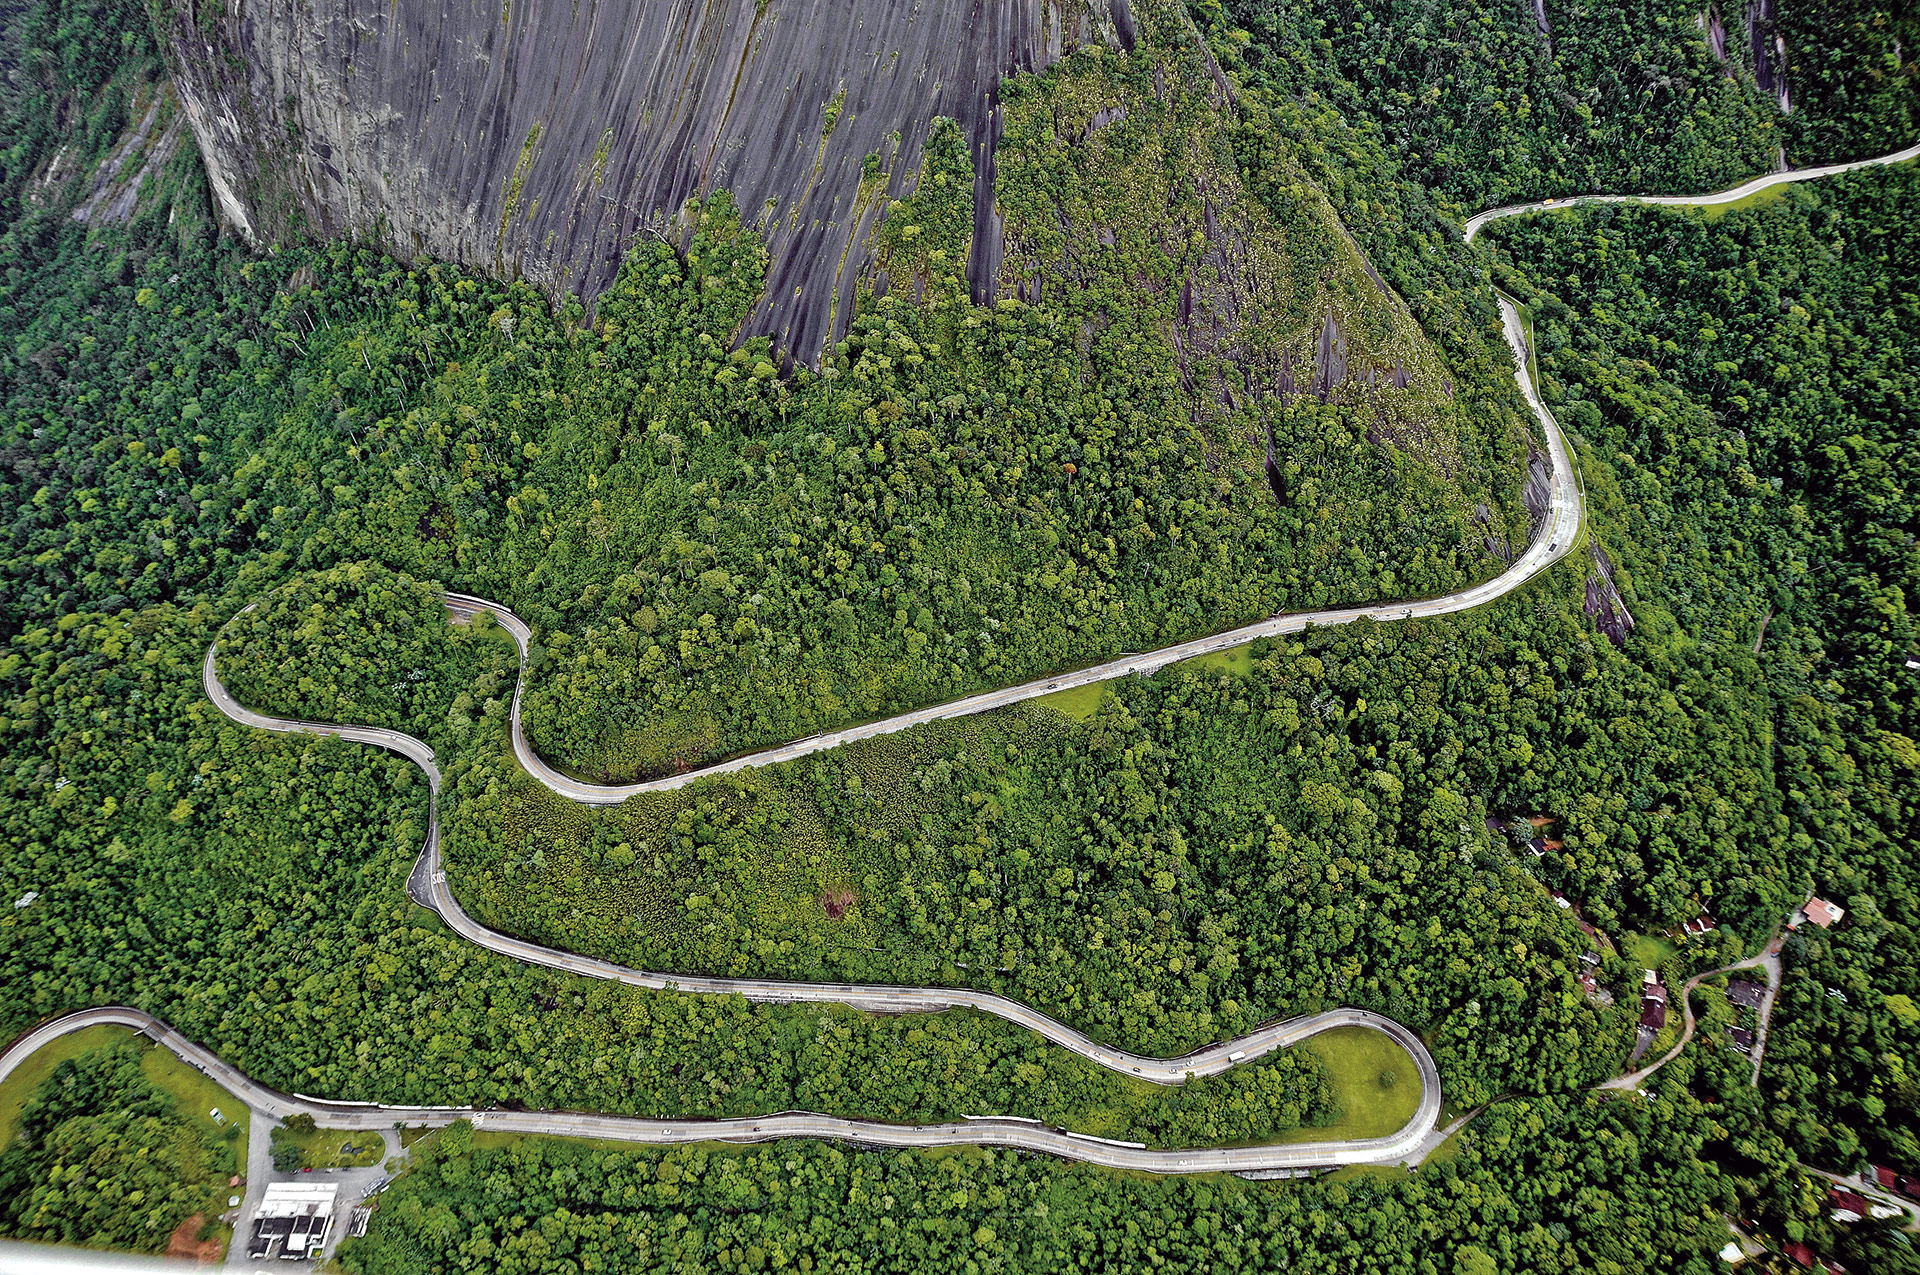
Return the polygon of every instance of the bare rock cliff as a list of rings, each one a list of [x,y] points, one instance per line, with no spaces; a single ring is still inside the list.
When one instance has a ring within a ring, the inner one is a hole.
[[[997,273],[1000,238],[991,195],[1002,76],[1041,68],[1087,42],[1131,46],[1134,22],[1125,0],[337,0],[232,0],[215,12],[202,0],[176,0],[172,53],[176,81],[224,219],[253,242],[271,242],[298,234],[369,238],[404,258],[423,253],[590,298],[607,286],[632,236],[651,231],[672,237],[684,202],[724,187],[767,239],[771,260],[767,292],[748,327],[809,361],[844,328],[878,214],[914,180],[930,120],[951,115],[970,135],[978,178],[971,278],[983,296]]]

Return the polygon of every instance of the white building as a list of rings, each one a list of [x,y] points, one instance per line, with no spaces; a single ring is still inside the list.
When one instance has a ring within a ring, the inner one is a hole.
[[[254,1214],[248,1256],[253,1259],[276,1257],[289,1260],[301,1260],[320,1254],[330,1227],[338,1188],[336,1184],[292,1182],[268,1184],[261,1204]]]

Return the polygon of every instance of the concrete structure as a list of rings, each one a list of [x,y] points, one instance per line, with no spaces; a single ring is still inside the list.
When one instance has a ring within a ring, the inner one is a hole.
[[[331,1227],[338,1187],[335,1183],[293,1182],[269,1184],[252,1220],[247,1252],[250,1259],[304,1260],[322,1250]]]

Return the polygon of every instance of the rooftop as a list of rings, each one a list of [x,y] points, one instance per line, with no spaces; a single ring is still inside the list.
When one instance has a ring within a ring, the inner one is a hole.
[[[1843,919],[1846,913],[1845,909],[1814,896],[1800,909],[1805,920],[1823,929],[1828,928]]]
[[[1736,1005],[1748,1007],[1759,1007],[1763,1001],[1766,993],[1766,985],[1742,978],[1728,981],[1726,992],[1729,1000]]]

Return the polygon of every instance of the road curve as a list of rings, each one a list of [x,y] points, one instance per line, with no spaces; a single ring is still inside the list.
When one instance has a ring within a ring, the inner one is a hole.
[[[523,662],[510,713],[512,747],[521,766],[554,793],[583,804],[616,805],[635,795],[676,789],[709,777],[749,768],[777,764],[936,721],[973,715],[1062,691],[1129,675],[1152,673],[1171,664],[1234,648],[1252,641],[1364,620],[1387,622],[1448,615],[1474,609],[1515,590],[1573,550],[1584,525],[1585,503],[1579,476],[1560,426],[1541,400],[1529,374],[1530,342],[1515,305],[1497,293],[1505,337],[1515,359],[1516,383],[1546,437],[1551,467],[1549,510],[1528,548],[1500,575],[1459,592],[1429,599],[1278,615],[1228,631],[904,713],[870,723],[825,732],[676,775],[624,785],[599,785],[571,778],[546,763],[526,741],[522,721],[526,660],[531,640],[530,628],[505,606],[477,597],[449,592],[446,603],[457,616],[489,612],[515,640]],[[1660,206],[1714,206],[1733,202],[1771,187],[1920,158],[1920,143],[1882,157],[1765,175],[1725,191],[1693,196],[1592,195],[1502,207],[1477,214],[1462,225],[1468,243],[1491,221],[1541,211],[1556,211],[1586,203],[1639,203]],[[263,729],[306,729],[339,734],[338,729],[253,716]],[[426,746],[388,731],[395,741],[367,740],[411,755]]]
[[[1440,1110],[1439,1078],[1419,1037],[1385,1017],[1351,1009],[1266,1025],[1245,1037],[1171,1060],[1149,1058],[1103,1045],[1038,1011],[1006,998],[972,990],[663,976],[559,951],[493,931],[470,918],[453,898],[440,860],[437,803],[440,776],[430,747],[398,731],[289,720],[252,712],[233,698],[218,678],[213,644],[203,664],[203,683],[213,704],[234,721],[264,730],[332,735],[397,751],[423,767],[433,795],[427,843],[409,881],[409,892],[470,941],[525,962],[640,987],[738,995],[765,1002],[838,1002],[897,1011],[968,1007],[1023,1025],[1103,1066],[1167,1085],[1220,1071],[1333,1026],[1356,1025],[1382,1031],[1406,1047],[1419,1068],[1423,1099],[1414,1119],[1396,1136],[1367,1142],[1153,1153],[1005,1120],[942,1126],[889,1126],[802,1113],[733,1122],[662,1122],[572,1113],[509,1113],[493,1116],[494,1127],[519,1130],[519,1121],[538,1124],[528,1132],[582,1132],[663,1142],[750,1135],[839,1137],[896,1146],[991,1142],[1159,1172],[1193,1172],[1392,1160],[1405,1155],[1431,1130]],[[526,742],[520,719],[531,630],[504,606],[471,595],[447,594],[448,609],[457,616],[487,612],[514,637],[522,660],[511,713],[512,745],[521,765],[552,792],[584,804],[613,805],[640,793],[675,789],[713,775],[782,762],[942,719],[969,716],[1059,691],[1160,668],[1263,638],[1365,619],[1387,622],[1459,613],[1495,600],[1526,583],[1571,551],[1584,529],[1584,494],[1563,433],[1532,385],[1528,336],[1512,301],[1497,295],[1519,389],[1544,430],[1551,464],[1550,507],[1530,546],[1501,575],[1457,593],[1431,599],[1276,616],[1234,630],[778,746],[683,774],[629,785],[594,785],[570,778],[545,763]],[[1918,144],[1887,157],[1761,177],[1730,190],[1696,197],[1590,196],[1489,210],[1464,224],[1467,242],[1491,220],[1588,202],[1638,202],[1671,206],[1724,204],[1775,185],[1920,157]],[[152,1020],[169,1048],[194,1050],[210,1066],[224,1063]],[[402,1109],[381,1108],[381,1119],[403,1118]],[[233,1071],[236,1086],[253,1082]]]
[[[946,1124],[898,1125],[802,1112],[785,1112],[761,1117],[663,1120],[565,1111],[524,1112],[337,1102],[285,1093],[264,1086],[154,1016],[130,1007],[104,1007],[76,1012],[43,1024],[21,1037],[0,1058],[0,1083],[37,1049],[60,1036],[91,1026],[118,1025],[139,1030],[228,1089],[255,1113],[277,1119],[303,1112],[330,1128],[386,1130],[398,1123],[439,1127],[464,1117],[489,1130],[538,1135],[584,1137],[658,1145],[719,1141],[754,1142],[791,1137],[840,1140],[882,1147],[927,1148],[960,1145],[1008,1146],[1107,1167],[1168,1174],[1300,1169],[1363,1163],[1394,1163],[1415,1153],[1438,1113],[1438,1087],[1432,1084],[1417,1116],[1396,1134],[1377,1139],[1223,1148],[1157,1150],[1068,1132],[1017,1119],[981,1118]],[[1377,1016],[1345,1009],[1294,1022],[1287,1044],[1340,1025],[1380,1026]],[[1412,1035],[1392,1024],[1400,1040],[1427,1057]]]
[[[521,723],[526,661],[531,638],[529,627],[502,604],[450,591],[445,598],[450,611],[461,617],[486,612],[511,634],[521,653],[522,673],[515,690],[510,717],[512,746],[517,760],[533,777],[556,794],[586,805],[618,805],[634,795],[678,789],[701,780],[748,768],[782,764],[858,741],[895,733],[940,720],[967,717],[1066,690],[1137,674],[1149,674],[1175,663],[1241,646],[1252,641],[1365,620],[1391,622],[1453,614],[1477,608],[1522,586],[1572,550],[1584,523],[1584,495],[1572,456],[1560,428],[1526,377],[1527,343],[1517,310],[1508,299],[1498,298],[1508,341],[1516,353],[1516,382],[1545,431],[1551,465],[1549,510],[1529,547],[1500,575],[1461,591],[1436,598],[1278,615],[1227,631],[903,713],[874,722],[832,730],[678,774],[624,785],[599,785],[575,779],[550,766],[527,742]]]
[[[523,674],[515,690],[510,718],[512,745],[519,764],[551,791],[583,804],[615,805],[636,794],[673,790],[708,777],[752,767],[780,764],[857,741],[1008,706],[1053,693],[1134,674],[1148,674],[1175,663],[1237,647],[1252,641],[1363,620],[1387,622],[1454,614],[1479,607],[1519,588],[1572,550],[1584,525],[1584,491],[1560,426],[1540,398],[1529,374],[1530,342],[1513,302],[1497,294],[1506,339],[1516,361],[1516,383],[1546,437],[1551,465],[1550,507],[1529,548],[1500,575],[1464,590],[1437,598],[1279,615],[1232,630],[896,715],[876,722],[829,731],[680,774],[626,785],[599,785],[577,780],[548,765],[528,744],[522,726],[524,668],[531,637],[529,627],[502,605],[469,595],[448,594],[448,605],[458,614],[490,613],[513,637],[521,652]],[[1463,236],[1469,244],[1490,221],[1538,211],[1553,211],[1591,202],[1641,203],[1659,206],[1714,206],[1733,202],[1770,187],[1920,158],[1920,143],[1883,157],[1762,176],[1728,190],[1697,196],[1595,195],[1504,207],[1477,214],[1463,225]]]
[[[1154,1058],[1106,1045],[1027,1005],[992,993],[960,988],[743,979],[652,973],[549,947],[491,929],[466,913],[450,890],[440,854],[437,803],[440,778],[430,747],[404,734],[379,728],[311,724],[259,714],[239,704],[219,679],[212,649],[203,664],[203,685],[216,708],[242,724],[285,733],[314,732],[391,749],[419,763],[428,777],[432,803],[426,844],[407,882],[410,896],[438,913],[455,932],[480,946],[525,963],[645,989],[740,996],[763,1003],[840,1003],[892,1012],[923,1012],[965,1007],[1006,1020],[1112,1070],[1161,1084],[1180,1084],[1190,1077],[1215,1075],[1334,1026],[1363,1026],[1382,1031],[1404,1047],[1415,1061],[1423,1087],[1423,1101],[1414,1123],[1429,1126],[1440,1111],[1439,1077],[1430,1056],[1416,1034],[1385,1017],[1358,1009],[1340,1009],[1308,1018],[1294,1018],[1267,1024],[1241,1037],[1173,1059]]]
[[[1495,220],[1542,211],[1557,211],[1589,203],[1623,203],[1675,207],[1704,207],[1733,203],[1771,187],[1806,181],[1871,167],[1895,164],[1920,158],[1920,143],[1888,155],[1856,161],[1805,168],[1764,175],[1723,191],[1701,195],[1679,196],[1635,195],[1583,195],[1502,207],[1478,213],[1463,224],[1464,239],[1470,243],[1485,226]]]

